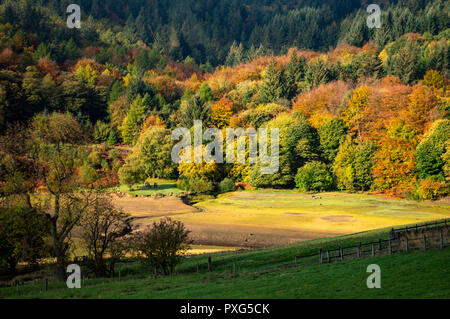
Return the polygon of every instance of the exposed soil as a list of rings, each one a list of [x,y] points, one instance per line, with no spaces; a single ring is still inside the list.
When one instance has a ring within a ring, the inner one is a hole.
[[[321,217],[321,219],[333,222],[350,222],[355,219],[354,218],[353,216],[339,215],[331,215],[329,216]]]

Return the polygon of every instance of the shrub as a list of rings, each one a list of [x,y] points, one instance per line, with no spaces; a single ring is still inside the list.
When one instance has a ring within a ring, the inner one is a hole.
[[[119,158],[119,151],[117,149],[113,149],[109,151],[108,158],[113,161]]]
[[[111,146],[117,144],[119,140],[118,135],[115,129],[111,129],[107,140],[106,139],[107,144]]]
[[[212,182],[202,179],[182,179],[178,181],[177,186],[178,187],[184,190],[193,192],[199,194],[208,194],[214,191],[214,186]]]
[[[308,163],[304,166],[298,169],[297,174],[295,178],[296,187],[303,191],[323,191],[330,190],[333,184],[332,178],[325,164],[317,161],[313,161]]]
[[[101,168],[104,170],[109,170],[110,168],[108,163],[104,158],[101,162]]]
[[[122,162],[119,160],[117,159],[113,161],[111,165],[112,170],[118,171],[122,166]]]
[[[80,179],[81,183],[88,184],[92,183],[98,179],[99,177],[96,170],[88,164],[85,163],[80,169],[79,174]]]
[[[174,221],[167,217],[158,222],[154,222],[152,227],[149,227],[142,235],[140,242],[140,256],[143,263],[155,269],[161,271],[165,276],[174,272],[175,267],[181,260],[184,254],[189,248],[191,242],[188,237],[190,231],[187,230],[182,222],[178,221]]]
[[[435,200],[441,197],[448,195],[449,191],[449,187],[446,183],[435,178],[428,178],[420,180],[415,192],[416,194],[416,198],[424,200]]]
[[[127,249],[126,241],[123,239],[132,232],[131,216],[114,206],[108,196],[100,196],[94,200],[92,204],[87,208],[85,213],[81,219],[80,224],[83,231],[83,240],[88,252],[90,261],[89,265],[97,276],[105,276],[109,277],[114,275],[114,264],[124,256]]]
[[[100,153],[98,149],[93,149],[95,150],[92,150],[88,157],[88,162],[95,168],[101,168],[101,163],[102,159]]]
[[[219,192],[222,193],[232,192],[236,190],[235,184],[234,184],[233,180],[229,179],[230,178],[225,178],[224,180],[219,183]]]

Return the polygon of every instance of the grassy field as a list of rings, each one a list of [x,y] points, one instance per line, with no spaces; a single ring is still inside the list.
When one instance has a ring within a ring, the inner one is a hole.
[[[193,208],[184,204],[178,199],[163,199],[151,201],[145,198],[130,198],[128,206],[122,206],[127,211],[140,218],[138,222],[144,225],[149,224],[161,217],[157,202],[168,209],[168,214],[181,221],[192,231],[192,236],[196,243],[212,245],[251,247],[269,247],[318,238],[349,234],[384,227],[441,219],[450,216],[450,204],[434,202],[421,202],[398,199],[389,199],[379,196],[363,194],[327,193],[314,196],[293,191],[258,190],[237,192],[222,195],[217,198],[196,203]]]
[[[18,292],[15,287],[0,289],[0,298],[450,298],[450,269],[448,265],[450,261],[450,248],[423,252],[401,253],[384,256],[350,260],[328,264],[319,265],[316,257],[300,258],[298,267],[294,267],[294,257],[308,255],[320,248],[325,249],[335,248],[339,245],[348,246],[353,245],[360,241],[369,241],[388,237],[388,228],[356,234],[325,239],[320,239],[274,248],[261,250],[214,254],[212,256],[214,271],[206,272],[206,255],[188,257],[178,268],[178,275],[155,278],[150,271],[142,267],[139,263],[133,262],[121,265],[122,279],[91,279],[84,282],[81,289],[67,289],[63,283],[51,283],[49,291],[44,292],[42,283],[28,284],[19,287]],[[381,268],[381,289],[367,289],[366,280],[369,275],[366,271],[367,265],[377,263]],[[236,264],[237,274],[231,271]],[[198,264],[201,272],[195,272]]]
[[[117,187],[109,189],[109,191],[126,193],[132,195],[147,196],[151,196],[157,194],[169,195],[170,194],[179,194],[184,191],[176,187],[176,181],[171,180],[155,179],[148,179],[147,182],[151,185],[150,189],[142,189],[144,185],[142,184],[138,184],[131,186],[131,188],[125,185],[121,185]],[[157,183],[157,188],[153,189],[154,183]]]

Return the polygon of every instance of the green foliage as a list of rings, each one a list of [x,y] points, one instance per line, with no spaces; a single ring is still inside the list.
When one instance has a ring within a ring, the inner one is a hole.
[[[148,178],[173,178],[176,172],[176,164],[172,163],[171,154],[173,142],[171,139],[171,131],[162,127],[154,126],[149,128],[141,135],[132,152],[127,159],[125,164],[119,171],[120,180],[122,184],[131,185],[141,182]]]
[[[88,158],[88,163],[93,167],[99,169],[101,168],[101,164],[102,158],[98,148],[94,148],[89,154],[87,160]]]
[[[338,153],[333,164],[333,171],[337,180],[337,185],[339,189],[352,191],[367,190],[371,187],[373,180],[372,172],[374,151],[375,151],[375,146],[369,142],[365,143],[356,144],[350,139],[348,139],[340,145]]]
[[[442,157],[445,152],[446,143],[450,138],[450,120],[437,120],[433,125],[429,132],[417,147],[416,150],[416,158],[417,170],[419,178],[425,178],[433,176],[438,176],[443,178],[444,174],[443,170],[444,164]]]
[[[199,96],[203,102],[203,103],[207,103],[214,100],[215,99],[211,89],[206,81],[200,87],[198,92]]]
[[[320,140],[317,132],[302,115],[298,114],[292,116],[286,113],[282,113],[265,125],[269,130],[274,129],[279,129],[279,169],[278,173],[265,175],[260,173],[261,167],[260,162],[254,167],[250,175],[249,181],[252,186],[257,187],[274,187],[281,188],[292,187],[295,185],[294,180],[298,168],[304,165],[308,162],[320,158]]]
[[[225,64],[232,67],[243,63],[246,61],[245,56],[243,45],[241,42],[238,47],[237,42],[233,42],[233,43],[230,48],[227,56],[225,60]]]
[[[248,122],[251,126],[257,128],[261,127],[264,123],[268,122],[274,118],[281,113],[288,111],[286,107],[273,103],[267,104],[262,104],[252,109],[243,112],[241,116],[244,120],[244,122]]]
[[[320,137],[315,128],[313,128],[303,115],[296,113],[294,117],[295,122],[289,129],[286,135],[285,142],[286,151],[288,155],[295,175],[295,171],[300,167],[306,164],[306,162],[320,158]]]
[[[148,95],[142,96],[138,94],[131,104],[130,108],[127,115],[121,128],[122,132],[122,138],[125,144],[134,145],[138,139],[141,127],[146,117],[149,106],[148,103]]]
[[[204,103],[203,99],[199,95],[195,95],[187,101],[187,102],[184,106],[181,111],[181,117],[180,122],[184,128],[191,128],[193,125],[195,120],[200,120],[206,123],[210,121],[211,114],[211,110],[209,106]]]
[[[88,184],[92,183],[97,180],[99,176],[98,176],[97,172],[93,167],[88,164],[84,164],[80,169],[79,175],[82,183],[87,184]]]
[[[325,63],[320,59],[315,59],[307,64],[305,75],[305,85],[309,88],[313,87],[330,82],[335,78],[334,70],[332,70],[331,66]]]
[[[281,98],[285,96],[286,88],[284,70],[277,67],[275,60],[272,60],[265,72],[263,85],[260,93],[262,103],[268,103],[275,102]]]
[[[181,178],[177,183],[177,187],[182,189],[188,191],[192,192],[196,194],[209,194],[213,192],[214,190],[214,186],[212,182],[207,180],[195,178],[191,179]]]
[[[449,182],[450,184],[450,141],[447,141],[446,144],[446,151],[441,157],[444,163],[443,169],[447,182]]]
[[[111,134],[112,131],[109,124],[99,121],[97,121],[96,125],[95,125],[93,137],[95,142],[98,143],[106,142],[109,138]]]
[[[145,50],[141,50],[141,52],[135,61],[134,64],[137,69],[144,71],[149,70],[155,68],[158,64],[160,60],[160,57],[157,51],[155,50],[148,51],[144,49]]]
[[[326,122],[320,127],[318,131],[320,138],[320,142],[324,157],[328,163],[332,163],[337,155],[340,144],[345,140],[346,134],[346,128],[345,124],[342,120],[338,119],[334,119]]]
[[[119,81],[115,81],[111,88],[109,93],[108,104],[110,104],[114,102],[121,96],[123,92],[123,88]]]
[[[154,91],[152,87],[150,85],[143,81],[141,77],[138,77],[137,79],[131,82],[128,86],[126,91],[126,95],[128,102],[132,103],[134,101],[139,97],[141,98],[143,97],[147,98],[146,99],[148,103],[154,95]]]
[[[228,178],[226,178],[220,182],[218,186],[220,194],[221,193],[223,193],[232,192],[236,190],[236,188],[232,179]]]
[[[44,219],[33,211],[29,209],[18,207],[11,207],[7,208],[0,208],[0,267],[7,267],[11,274],[15,274],[17,264],[20,262],[29,262],[36,268],[38,260],[48,255],[48,250],[44,239],[49,233],[49,228]]]
[[[30,126],[30,131],[31,137],[35,142],[40,143],[36,146],[48,145],[59,146],[63,144],[77,144],[85,142],[85,134],[83,129],[77,120],[70,114],[53,113],[48,115],[40,113],[34,117]]]
[[[332,177],[327,168],[325,164],[317,161],[308,162],[308,163],[302,167],[298,169],[297,175],[295,177],[295,181],[296,187],[300,190],[305,192],[312,191],[317,192],[331,190],[333,185],[333,181]]]
[[[415,80],[422,77],[424,68],[423,62],[421,59],[421,48],[417,44],[412,42],[408,42],[404,47],[400,48],[397,52],[392,54],[389,58],[387,62],[387,72],[394,75],[398,77],[405,83],[411,83]]]
[[[52,53],[50,48],[43,42],[41,42],[33,54],[33,59],[36,61],[44,57],[51,59],[51,57]]]
[[[174,221],[167,217],[158,222],[154,222],[152,227],[150,227],[142,234],[139,249],[142,262],[165,275],[168,275],[173,273],[177,264],[179,264],[183,257],[183,255],[189,248],[191,242],[188,237],[190,232],[185,227],[183,223],[179,221]]]
[[[298,84],[303,78],[305,73],[306,65],[306,58],[302,55],[299,59],[296,52],[294,52],[291,57],[290,61],[286,68],[285,74],[286,80],[285,96],[288,100],[292,100],[299,92],[299,88]]]
[[[107,141],[106,141],[108,145],[112,146],[113,145],[117,144],[119,141],[115,128],[111,128]]]

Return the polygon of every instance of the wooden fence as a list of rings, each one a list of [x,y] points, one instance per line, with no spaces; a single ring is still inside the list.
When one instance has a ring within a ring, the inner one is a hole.
[[[406,252],[416,250],[421,250],[425,251],[432,248],[437,248],[441,249],[450,246],[449,235],[449,228],[450,224],[447,219],[441,221],[391,230],[389,239],[380,239],[377,241],[366,243],[360,243],[356,246],[345,247],[341,247],[331,250],[319,250],[319,263],[330,263],[336,261],[341,261],[349,259],[387,255],[400,252]]]
[[[433,222],[429,222],[424,224],[417,224],[414,226],[409,226],[401,228],[392,228],[391,233],[391,237],[393,237],[397,234],[404,232],[414,231],[418,231],[432,229],[440,227],[444,227],[447,228],[450,224],[450,219],[444,219],[442,220],[437,220]]]

